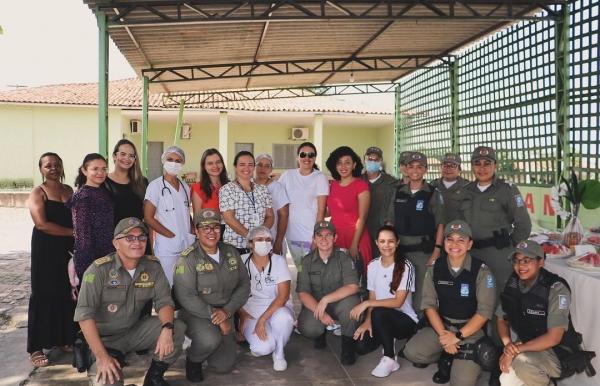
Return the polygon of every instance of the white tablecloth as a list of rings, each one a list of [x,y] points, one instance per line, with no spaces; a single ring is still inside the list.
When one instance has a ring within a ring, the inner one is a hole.
[[[584,347],[588,350],[595,351],[597,355],[591,362],[598,373],[594,378],[587,377],[586,373],[577,374],[560,382],[561,386],[584,386],[591,385],[596,386],[600,385],[600,273],[591,273],[573,269],[569,267],[564,259],[547,259],[545,265],[546,269],[563,277],[568,283],[572,292],[571,314],[573,323],[576,330],[583,335]]]

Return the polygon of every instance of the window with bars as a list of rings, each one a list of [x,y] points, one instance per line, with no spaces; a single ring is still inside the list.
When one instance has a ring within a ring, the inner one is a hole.
[[[272,147],[273,163],[274,161],[273,169],[292,169],[296,168],[296,153],[298,144],[273,144]]]

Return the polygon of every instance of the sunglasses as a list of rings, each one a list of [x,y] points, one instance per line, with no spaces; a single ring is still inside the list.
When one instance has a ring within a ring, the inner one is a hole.
[[[311,158],[311,159],[316,157],[316,153],[312,152],[308,153],[304,152],[300,152],[299,155],[300,158],[307,158],[305,157]]]

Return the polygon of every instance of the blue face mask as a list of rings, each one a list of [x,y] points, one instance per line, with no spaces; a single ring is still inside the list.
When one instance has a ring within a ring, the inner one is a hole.
[[[366,169],[368,173],[376,173],[382,170],[381,163],[382,162],[377,161],[373,161],[367,160],[366,163]]]

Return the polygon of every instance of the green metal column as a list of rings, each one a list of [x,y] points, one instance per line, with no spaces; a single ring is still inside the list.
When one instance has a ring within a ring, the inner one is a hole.
[[[106,157],[108,156],[108,81],[109,69],[108,28],[108,22],[107,17],[104,11],[96,10],[96,14],[99,33],[99,74],[98,91],[99,89],[98,103],[99,125],[98,124],[99,144],[99,153]]]
[[[555,67],[556,89],[556,141],[555,182],[557,185],[560,181],[560,176],[574,166],[570,164],[571,149],[569,143],[569,13],[569,5],[565,3],[561,8],[560,15],[555,22]],[[561,219],[557,215],[557,227],[561,228]]]
[[[459,113],[459,82],[458,78],[459,68],[459,61],[457,57],[449,67],[450,83],[451,112],[451,120],[450,124],[451,138],[451,151],[456,154],[459,154],[460,150],[460,146]]]
[[[144,176],[148,176],[148,159],[147,161],[148,153],[148,120],[149,90],[149,81],[148,77],[144,76],[143,79],[142,111],[142,127],[141,146],[141,156],[140,165]]]
[[[399,170],[398,161],[399,155],[401,151],[402,142],[400,138],[402,134],[402,127],[401,104],[401,92],[400,84],[398,84],[395,90],[395,119],[394,123],[395,145],[395,154],[393,162],[393,173],[395,176],[399,176]]]
[[[181,132],[183,121],[183,117],[185,102],[184,98],[181,98],[179,107],[179,111],[175,130],[174,140],[173,144],[176,146],[180,145]]]

